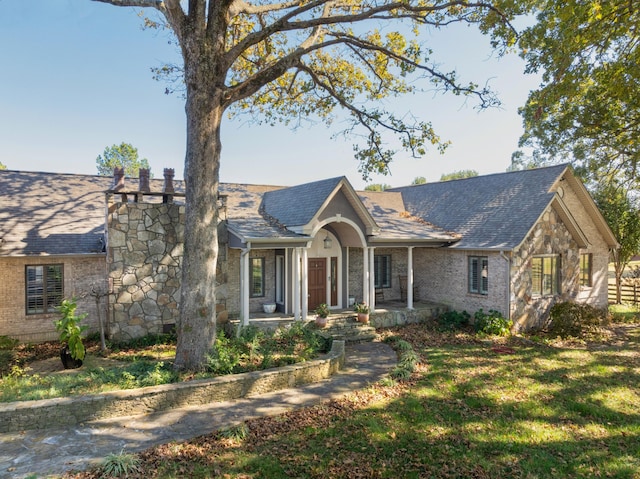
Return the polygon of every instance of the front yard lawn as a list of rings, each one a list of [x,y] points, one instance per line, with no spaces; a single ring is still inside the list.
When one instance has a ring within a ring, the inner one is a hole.
[[[481,338],[458,332],[437,332],[419,324],[388,331],[411,344],[421,361],[409,380],[394,383],[388,379],[339,399],[279,416],[248,421],[238,428],[204,436],[185,443],[173,443],[148,450],[135,458],[139,472],[127,477],[164,478],[190,477],[267,478],[521,478],[529,479],[605,477],[640,479],[640,337],[625,333],[638,331],[639,325],[625,325],[606,341],[595,343],[563,343],[535,342],[522,338],[499,339]],[[80,479],[101,477],[98,469],[65,477]]]

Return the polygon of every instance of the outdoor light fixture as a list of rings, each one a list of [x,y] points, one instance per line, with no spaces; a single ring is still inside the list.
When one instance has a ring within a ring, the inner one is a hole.
[[[332,240],[327,234],[324,240],[323,241],[325,250],[326,249],[331,249],[332,245]]]

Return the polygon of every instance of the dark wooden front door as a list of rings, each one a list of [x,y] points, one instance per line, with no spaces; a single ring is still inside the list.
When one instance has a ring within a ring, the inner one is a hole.
[[[308,309],[310,312],[317,308],[322,303],[326,303],[326,258],[309,258],[308,263],[308,292],[309,296],[308,305]]]

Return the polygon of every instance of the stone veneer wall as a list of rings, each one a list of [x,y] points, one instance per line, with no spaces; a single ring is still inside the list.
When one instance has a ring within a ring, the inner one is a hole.
[[[125,340],[153,333],[161,333],[177,321],[180,296],[181,269],[183,250],[185,205],[169,203],[148,203],[108,202],[107,266],[110,286],[109,303],[109,337],[118,340]]]
[[[558,301],[566,301],[575,299],[579,290],[579,271],[580,251],[577,244],[555,211],[550,207],[543,215],[541,220],[520,246],[512,255],[511,315],[516,331],[542,327],[547,322],[550,308]],[[533,297],[532,293],[531,262],[532,257],[537,255],[558,255],[561,259],[561,274],[560,295],[556,296]]]
[[[318,359],[263,371],[259,371],[136,389],[113,391],[100,394],[40,400],[5,403],[0,403],[0,433],[18,432],[26,430],[45,429],[60,426],[69,427],[90,421],[152,413],[181,407],[201,405],[219,401],[226,401],[321,381],[337,373],[344,366],[345,348],[344,341],[334,339],[331,351]]]

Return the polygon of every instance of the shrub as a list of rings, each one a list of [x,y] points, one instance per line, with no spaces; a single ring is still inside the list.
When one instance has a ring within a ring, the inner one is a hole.
[[[471,316],[468,312],[464,311],[461,312],[457,311],[447,311],[439,316],[437,322],[441,329],[448,330],[456,330],[461,329],[468,325]]]
[[[573,337],[580,338],[591,333],[596,332],[599,327],[607,324],[608,321],[606,312],[587,304],[580,304],[572,302],[559,302],[552,306],[550,313],[550,323],[547,329],[551,335],[563,338]]]
[[[140,472],[140,459],[135,455],[122,451],[118,454],[109,454],[104,460],[101,467],[102,473],[104,477],[125,477],[129,474],[138,473]]]
[[[505,318],[501,313],[495,310],[490,310],[487,314],[481,309],[474,314],[475,326],[477,332],[489,335],[493,335],[506,336],[510,334],[510,329],[514,323],[509,319]]]
[[[62,316],[62,318],[54,322],[56,329],[60,334],[60,341],[67,346],[72,358],[80,361],[84,360],[86,351],[82,339],[82,334],[88,327],[79,324],[88,314],[84,313],[79,316],[75,314],[77,307],[77,302],[75,298],[63,300],[60,306],[56,308]]]

